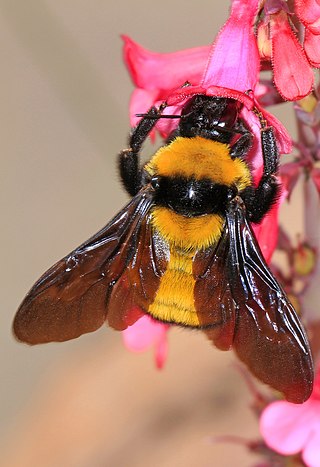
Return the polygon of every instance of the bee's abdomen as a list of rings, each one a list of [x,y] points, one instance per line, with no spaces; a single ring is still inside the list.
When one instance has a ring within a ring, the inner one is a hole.
[[[173,251],[180,249],[187,251],[193,251],[205,249],[216,243],[220,238],[224,223],[224,217],[219,214],[211,214],[195,217],[189,217],[181,215],[166,207],[160,206],[155,206],[152,211],[152,222],[153,226],[163,239],[169,243]]]
[[[193,254],[182,250],[170,250],[170,259],[168,263],[167,268],[161,279],[157,293],[153,302],[149,307],[149,313],[156,319],[166,322],[173,322],[184,326],[197,327],[200,325],[196,311],[194,301],[194,290],[195,280],[192,271]]]
[[[164,206],[155,206],[151,212],[153,228],[170,246],[170,255],[166,269],[160,280],[159,286],[154,299],[148,310],[153,317],[159,320],[191,327],[200,327],[200,321],[195,306],[194,293],[195,281],[193,273],[193,260],[196,252],[210,247],[219,240],[224,223],[224,219],[221,215],[215,214],[193,217],[188,217],[178,214]]]

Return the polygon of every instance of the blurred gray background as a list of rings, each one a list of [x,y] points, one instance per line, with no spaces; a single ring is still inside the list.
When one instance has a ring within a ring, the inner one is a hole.
[[[151,351],[142,355],[131,354],[122,345],[121,335],[104,327],[98,332],[67,343],[45,345],[32,348],[16,342],[11,335],[11,323],[16,309],[33,282],[50,266],[100,228],[123,206],[127,198],[121,188],[116,171],[116,154],[125,146],[129,129],[128,106],[132,85],[123,63],[120,34],[125,33],[150,50],[166,52],[210,43],[227,17],[229,2],[199,0],[195,3],[178,0],[147,1],[55,0],[0,0],[1,106],[1,201],[2,205],[1,242],[1,398],[0,430],[2,443],[1,465],[13,467],[132,467],[248,466],[254,460],[241,445],[213,443],[210,437],[227,434],[248,437],[258,436],[257,424],[249,409],[250,395],[241,375],[235,368],[233,353],[223,353],[212,348],[203,335],[180,330],[170,332],[170,349],[167,365],[161,373],[155,370]]]

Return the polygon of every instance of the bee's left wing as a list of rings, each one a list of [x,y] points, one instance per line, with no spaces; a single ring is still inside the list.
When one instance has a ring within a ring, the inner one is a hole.
[[[238,318],[236,323],[233,347],[239,357],[259,379],[285,394],[287,400],[297,403],[305,401],[310,395],[313,385],[313,363],[307,337],[300,321],[294,309],[287,296],[267,266],[251,228],[246,219],[244,206],[241,198],[237,198],[231,202],[227,217],[227,222],[230,239],[230,250],[228,260],[229,279],[233,297],[238,309]]]
[[[18,309],[13,326],[14,333],[19,340],[32,344],[73,339],[83,334],[96,330],[107,320],[110,325],[117,329],[123,329],[137,320],[147,305],[152,300],[165,267],[165,257],[155,253],[155,248],[161,249],[159,242],[156,246],[150,221],[150,210],[153,200],[153,194],[145,188],[135,196],[119,213],[115,218],[95,235],[49,269],[34,285]]]

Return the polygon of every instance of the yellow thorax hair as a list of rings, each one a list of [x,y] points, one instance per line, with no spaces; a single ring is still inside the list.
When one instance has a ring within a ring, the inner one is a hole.
[[[250,172],[246,164],[238,158],[232,159],[230,155],[230,149],[228,145],[198,136],[192,138],[178,137],[172,141],[169,145],[161,147],[155,154],[145,168],[151,175],[170,176],[168,177],[179,176],[198,179],[209,179],[216,183],[223,184],[228,186],[235,184],[240,191],[251,183],[251,179]]]

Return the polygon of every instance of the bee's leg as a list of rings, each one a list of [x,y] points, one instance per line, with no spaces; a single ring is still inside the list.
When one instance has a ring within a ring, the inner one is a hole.
[[[252,144],[252,136],[249,132],[247,133],[242,135],[230,149],[230,156],[233,158],[244,158],[247,154]]]
[[[253,137],[251,133],[240,119],[235,126],[235,131],[237,131],[242,134],[238,140],[231,146],[230,151],[230,156],[233,158],[244,158],[247,154],[252,144]]]
[[[279,193],[279,185],[276,176],[278,170],[279,160],[279,155],[272,127],[266,127],[261,129],[261,141],[264,164],[263,173],[259,183],[257,187],[248,187],[240,194],[246,206],[248,216],[250,221],[256,223],[260,222],[276,201]]]
[[[141,189],[142,183],[142,176],[139,161],[139,155],[143,144],[147,137],[158,121],[157,117],[161,114],[163,107],[158,108],[152,107],[139,122],[137,126],[133,129],[129,139],[129,148],[121,151],[118,157],[118,165],[121,179],[124,187],[129,194],[133,197]]]

